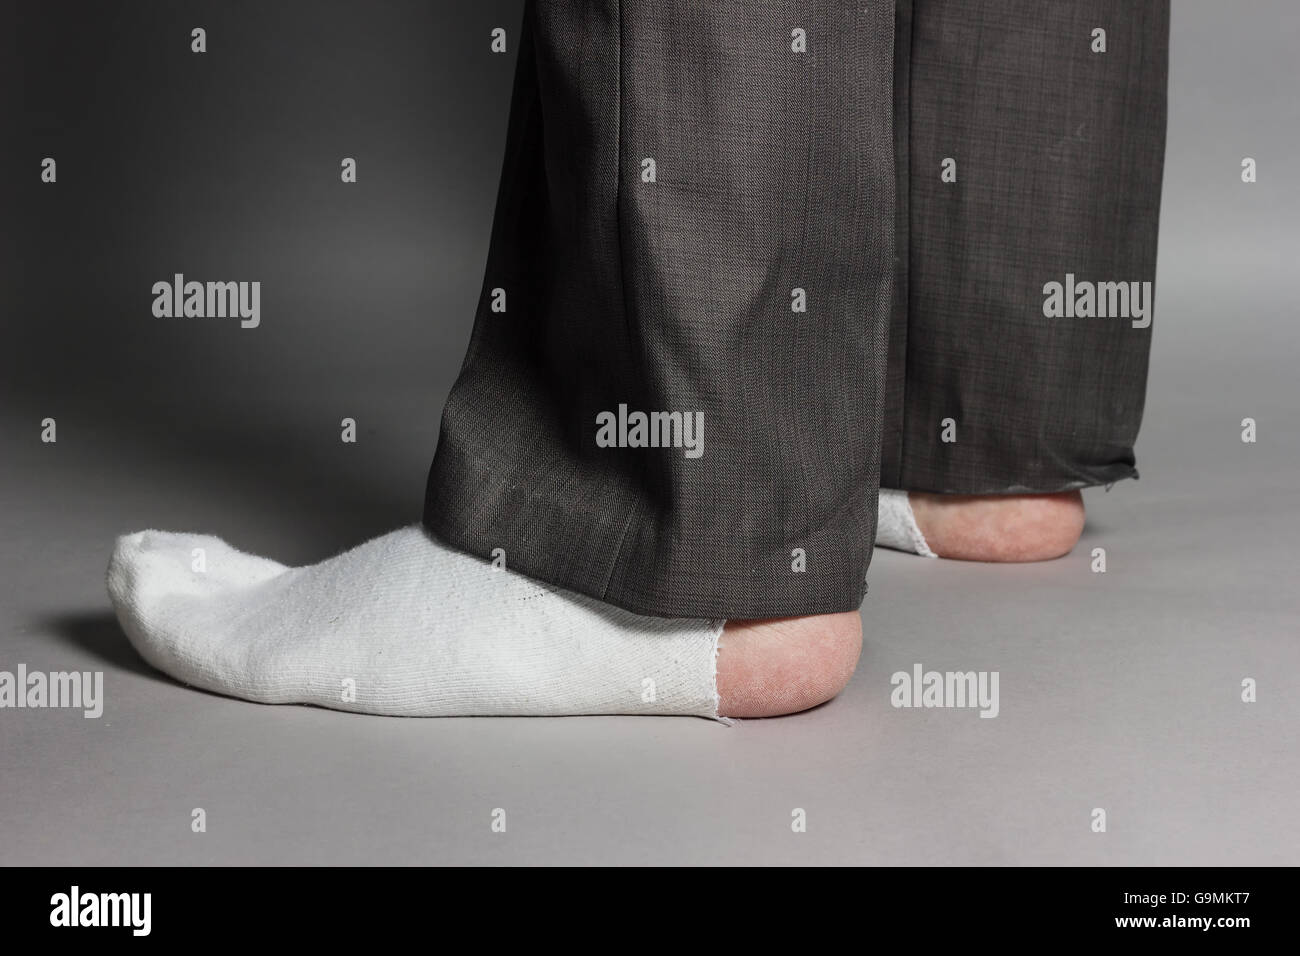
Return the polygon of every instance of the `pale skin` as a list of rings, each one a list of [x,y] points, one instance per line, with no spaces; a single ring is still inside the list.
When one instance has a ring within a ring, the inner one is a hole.
[[[772,620],[730,620],[726,625],[719,645],[717,679],[721,715],[740,718],[769,717],[801,711],[831,699],[846,686],[856,667],[862,644],[861,620],[857,611]],[[1024,562],[1050,560],[1066,555],[1078,541],[1084,525],[1084,504],[1078,490],[1053,494],[990,496],[940,495],[912,492],[908,496],[917,524],[931,549],[942,558],[994,562]]]

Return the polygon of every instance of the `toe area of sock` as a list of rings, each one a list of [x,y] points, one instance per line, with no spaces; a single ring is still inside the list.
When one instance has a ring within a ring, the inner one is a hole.
[[[180,594],[199,596],[234,588],[255,585],[287,571],[286,566],[272,560],[238,551],[220,538],[211,535],[145,530],[122,535],[116,539],[107,572],[108,591],[116,604],[138,602],[147,595]]]

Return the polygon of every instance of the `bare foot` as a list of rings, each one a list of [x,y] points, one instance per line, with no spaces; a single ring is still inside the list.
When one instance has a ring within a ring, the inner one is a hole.
[[[1048,560],[1066,555],[1079,540],[1084,524],[1084,506],[1080,492],[1076,490],[1051,494],[1005,495],[946,495],[912,492],[908,496],[917,524],[930,547],[939,557],[988,562],[1024,562]]]
[[[860,616],[856,611],[785,619],[727,621],[719,646],[717,673],[720,715],[740,718],[769,717],[801,711],[831,699],[846,686],[855,669],[861,649],[862,633]]]

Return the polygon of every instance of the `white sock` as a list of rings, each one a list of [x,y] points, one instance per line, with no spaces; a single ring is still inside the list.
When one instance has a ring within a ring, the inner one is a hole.
[[[633,614],[591,598],[546,586],[445,546],[418,525],[394,531],[320,564],[295,569],[237,551],[213,536],[144,531],[119,538],[108,569],[108,588],[121,623],[132,644],[150,664],[188,685],[263,703],[304,703],[350,711],[409,716],[623,714],[672,714],[717,717],[716,654],[723,621],[663,619]]]
[[[929,547],[916,522],[906,491],[901,490],[881,488],[879,494],[878,516],[875,545],[906,551],[933,558],[937,556]]]

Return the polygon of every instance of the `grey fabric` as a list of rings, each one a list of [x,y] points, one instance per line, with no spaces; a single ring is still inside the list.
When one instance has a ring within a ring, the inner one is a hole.
[[[860,603],[874,529],[885,353],[893,264],[892,3],[721,3],[540,3],[527,7],[504,173],[484,289],[466,365],[448,401],[428,486],[425,524],[451,544],[482,556],[502,547],[509,567],[637,611],[672,616],[768,617],[855,609]],[[631,411],[701,411],[704,416],[704,454],[689,460],[680,448],[597,448],[596,417],[623,404]],[[506,289],[506,312],[490,311],[493,288]],[[791,311],[794,288],[806,289],[807,312]],[[808,52],[791,51],[795,28],[807,31]],[[657,182],[642,182],[642,159],[657,163]]]
[[[1043,285],[1072,275],[1087,282],[1154,281],[1166,118],[1169,6],[1167,0],[899,0],[896,98],[909,122],[895,129],[900,180],[897,215],[899,260],[881,481],[887,487],[954,493],[1052,492],[1136,477],[1133,448],[1141,419],[1152,330],[1118,318],[1046,318]],[[941,182],[940,165],[949,156],[957,163],[957,182]],[[1092,52],[1092,30],[1105,29],[1106,52]],[[943,419],[952,419],[956,441],[941,441]]]
[[[491,251],[470,350],[447,405],[426,495],[425,525],[456,547],[487,557],[500,548],[510,568],[643,613],[670,616],[769,617],[851,610],[860,605],[870,555],[883,453],[885,485],[940,491],[1054,490],[1127,476],[1141,410],[1149,333],[1115,320],[1043,318],[1042,285],[1069,272],[1093,281],[1151,278],[1164,121],[1167,3],[900,3],[843,3],[601,2],[528,4]],[[681,448],[599,448],[597,415],[629,411],[704,413],[704,455],[690,459]],[[940,183],[939,160],[957,158],[958,183]],[[1108,29],[1108,53],[1089,52],[1092,27]],[[941,419],[955,419],[957,442],[939,442]],[[794,288],[806,290],[807,312],[791,311]],[[790,49],[795,28],[807,33],[807,52]],[[643,159],[656,161],[656,182],[642,181]]]

